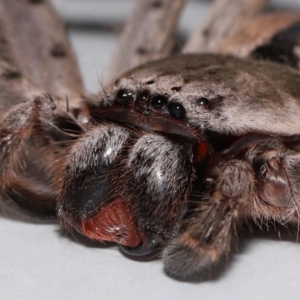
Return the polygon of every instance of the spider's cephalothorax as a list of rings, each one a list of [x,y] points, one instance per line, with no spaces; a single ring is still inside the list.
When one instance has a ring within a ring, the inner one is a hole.
[[[177,275],[186,275],[199,271],[217,261],[230,247],[231,238],[238,224],[248,219],[285,222],[298,220],[300,200],[300,121],[300,76],[297,70],[276,63],[232,57],[224,54],[235,52],[225,43],[235,41],[237,55],[283,62],[297,68],[298,62],[296,42],[299,37],[295,32],[300,20],[298,15],[267,15],[243,20],[239,27],[215,37],[214,49],[206,49],[194,40],[185,48],[185,52],[195,52],[195,45],[204,52],[225,50],[223,54],[195,54],[177,55],[147,63],[123,74],[100,95],[88,96],[84,93],[72,53],[61,26],[56,29],[55,39],[48,37],[53,34],[46,28],[36,26],[39,22],[36,12],[49,18],[49,22],[59,22],[47,1],[31,1],[1,0],[3,34],[0,67],[0,98],[6,111],[0,120],[0,164],[2,207],[46,220],[56,213],[61,223],[68,228],[73,228],[92,239],[117,242],[126,253],[133,255],[145,255],[161,244],[163,260],[168,271]],[[242,29],[279,19],[284,21],[268,29],[263,38],[253,37],[246,49],[243,41],[238,42]],[[159,6],[149,5],[148,1],[140,1],[139,6],[144,6],[146,17],[155,14],[165,22],[164,9],[176,7],[177,16],[183,2],[164,0]],[[146,60],[165,55],[163,50],[159,55],[152,55],[146,44],[132,55],[150,56]],[[32,43],[23,38],[33,30],[37,30],[41,43]],[[288,43],[292,48],[278,47],[276,41],[289,34]],[[217,1],[214,9],[224,11],[223,1]],[[17,23],[11,20],[21,14],[25,16]],[[45,76],[42,67],[44,60],[49,69]],[[124,32],[128,35],[133,25],[129,24]],[[153,17],[143,20],[150,23]],[[21,27],[25,32],[18,36]],[[16,39],[6,39],[9,34]]]

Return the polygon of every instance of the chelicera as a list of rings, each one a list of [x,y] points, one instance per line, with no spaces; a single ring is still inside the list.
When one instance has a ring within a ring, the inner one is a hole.
[[[299,218],[299,189],[300,76],[298,70],[277,63],[234,57],[227,54],[194,54],[176,55],[142,64],[126,72],[107,86],[100,95],[90,96],[83,92],[71,53],[61,29],[61,40],[51,45],[47,63],[54,66],[47,78],[41,77],[42,69],[32,70],[30,64],[23,66],[15,56],[4,57],[5,66],[1,70],[4,92],[2,98],[7,108],[0,121],[1,155],[1,192],[3,203],[10,208],[41,219],[47,219],[56,214],[61,223],[70,230],[74,229],[94,240],[117,242],[123,251],[131,255],[144,255],[150,253],[160,244],[165,265],[170,273],[183,276],[200,271],[218,261],[221,256],[229,251],[232,236],[239,224],[248,219],[296,223]],[[293,60],[293,67],[297,57],[284,49],[274,49],[277,31],[297,28],[300,18],[297,14],[286,19],[276,31],[269,30],[267,52],[259,40],[251,41],[246,56],[278,61],[278,56]],[[16,3],[3,0],[5,18],[20,14],[25,8],[29,16],[37,5],[56,20],[46,1]],[[217,43],[220,47],[237,36],[239,31],[234,31]],[[27,58],[37,64],[46,58],[38,55]],[[142,51],[134,51],[134,55],[145,55],[151,52],[144,47]],[[151,13],[165,7],[154,5],[149,8]],[[37,52],[35,47],[23,41],[25,48]],[[13,28],[4,26],[4,32],[10,33]],[[13,41],[5,47],[15,46],[18,41]],[[243,26],[253,23],[252,16]],[[34,20],[30,19],[28,27],[35,25]],[[221,2],[213,9],[223,9]],[[167,0],[166,7],[174,8]],[[47,36],[48,29],[40,29]],[[66,85],[58,84],[56,77]],[[293,33],[294,40],[300,38]],[[61,96],[67,92],[66,100]]]

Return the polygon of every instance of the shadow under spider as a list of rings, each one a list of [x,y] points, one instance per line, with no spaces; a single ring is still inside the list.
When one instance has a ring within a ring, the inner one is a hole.
[[[238,256],[247,252],[247,248],[251,245],[251,240],[255,239],[262,240],[283,241],[295,243],[298,243],[297,234],[297,227],[291,225],[283,226],[279,224],[275,224],[268,226],[264,225],[260,228],[251,221],[248,225],[244,224],[238,231],[238,238],[235,238],[230,252],[227,256],[223,256],[216,264],[198,274],[194,274],[184,278],[177,278],[173,275],[168,274],[165,270],[166,275],[174,280],[190,283],[199,283],[209,281],[217,281],[220,279],[233,268]],[[67,238],[73,242],[76,242],[88,248],[96,248],[103,249],[115,247],[118,245],[112,242],[102,242],[91,240],[74,230],[70,232],[60,227],[55,230],[59,237],[63,238]],[[137,262],[149,262],[161,259],[162,247],[158,247],[154,252],[142,257],[132,256],[126,254],[119,249],[120,252],[124,257]],[[29,223],[41,223],[31,219],[20,219],[19,216],[12,216],[0,210],[0,218],[7,219],[11,219],[18,222]],[[45,222],[45,225],[52,223],[56,223],[54,222]]]
[[[236,261],[239,255],[246,252],[250,245],[253,239],[265,240],[284,241],[295,243],[297,242],[297,232],[295,227],[291,226],[283,226],[278,224],[267,226],[265,225],[260,228],[252,222],[250,224],[242,226],[239,230],[239,236],[233,241],[231,251],[227,256],[223,256],[216,264],[205,270],[200,273],[183,278],[168,274],[168,272],[164,271],[166,275],[174,280],[184,282],[197,284],[209,281],[217,281],[220,279],[233,268]],[[103,243],[98,241],[91,240],[74,230],[72,233],[68,232],[63,229],[57,230],[61,237],[68,238],[74,242],[75,241],[89,248],[97,248],[102,249],[116,247],[116,243],[108,242]],[[120,253],[126,258],[138,262],[149,262],[159,260],[161,256],[162,247],[158,247],[154,252],[147,255],[139,257],[137,256],[131,256],[123,252],[119,249]]]

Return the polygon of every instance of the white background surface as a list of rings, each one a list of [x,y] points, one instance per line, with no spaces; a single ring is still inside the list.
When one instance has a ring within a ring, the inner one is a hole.
[[[76,242],[73,238],[64,236],[58,225],[41,225],[19,222],[0,217],[0,299],[147,299],[300,299],[300,245],[296,243],[296,233],[281,229],[281,241],[276,231],[248,233],[247,229],[243,231],[236,250],[208,275],[199,280],[181,282],[168,277],[164,272],[161,260],[138,261],[125,257],[116,246],[102,246],[101,244],[85,241]],[[72,30],[71,39],[77,53],[87,88],[95,93],[99,88],[99,80],[105,76],[104,67],[108,64],[110,55],[114,48],[115,37],[107,33]],[[56,0],[55,3],[65,19],[72,20],[76,19],[102,20],[106,21],[121,20],[131,10],[130,2],[125,0],[114,1],[86,0]],[[185,10],[181,24],[181,31],[188,31],[199,22],[209,4],[205,2],[204,4],[194,2]],[[275,2],[286,5],[295,4],[300,11],[300,0],[278,1]]]

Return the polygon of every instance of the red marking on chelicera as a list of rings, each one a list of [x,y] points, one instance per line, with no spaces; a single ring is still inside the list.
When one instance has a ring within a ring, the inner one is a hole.
[[[85,221],[81,222],[78,226],[82,233],[88,237],[100,241],[109,241],[118,243],[128,247],[136,247],[141,243],[143,239],[143,235],[137,231],[137,230],[133,216],[129,209],[127,204],[123,198],[118,198],[106,206],[100,209],[97,215],[90,219]]]
[[[202,141],[199,141],[195,146],[194,151],[194,155],[193,162],[195,166],[196,166],[202,163],[203,161],[207,156],[208,152],[208,148],[206,143]]]

